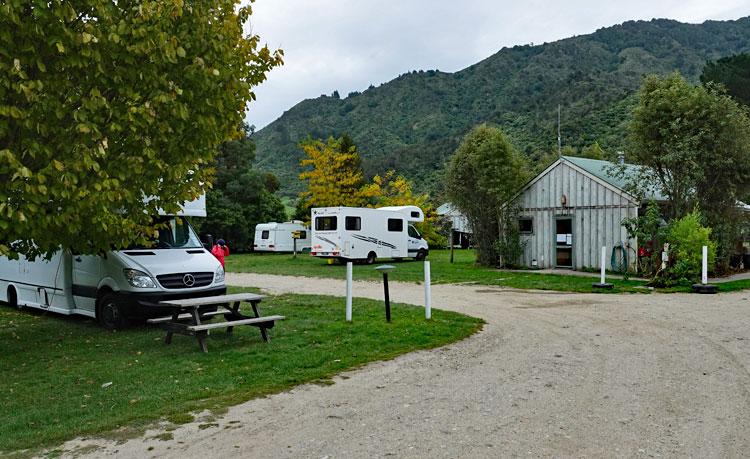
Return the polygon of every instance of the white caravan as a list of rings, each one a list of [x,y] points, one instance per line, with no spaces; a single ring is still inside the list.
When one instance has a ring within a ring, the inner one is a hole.
[[[293,252],[294,248],[294,243],[291,232],[300,231],[300,237],[296,243],[297,252],[306,249],[310,249],[310,233],[307,227],[305,227],[301,221],[291,221],[293,222],[277,223],[273,222],[269,223],[256,224],[254,242],[254,251],[283,252]]]
[[[311,210],[312,224],[312,236],[311,255],[326,258],[337,258],[343,260],[365,260],[369,265],[379,258],[389,258],[400,259],[412,257],[418,260],[424,259],[429,253],[428,244],[410,222],[424,222],[424,212],[417,206],[402,206],[398,207],[365,208],[337,207],[315,208]]]
[[[216,258],[206,250],[186,218],[190,216],[206,217],[205,195],[197,200],[183,205],[178,215],[162,215],[157,219],[167,225],[155,235],[154,247],[135,247],[125,250],[111,251],[101,255],[81,255],[62,250],[53,255],[50,260],[38,259],[31,261],[21,257],[17,261],[0,256],[0,299],[16,307],[30,307],[68,315],[77,314],[95,318],[105,327],[110,329],[121,328],[130,316],[163,314],[170,312],[158,307],[157,302],[164,300],[218,295],[226,293],[224,270]]]

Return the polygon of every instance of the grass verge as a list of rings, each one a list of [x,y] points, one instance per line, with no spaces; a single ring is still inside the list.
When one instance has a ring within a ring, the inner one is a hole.
[[[544,274],[531,271],[527,272],[511,272],[477,266],[475,262],[475,254],[473,250],[456,250],[454,256],[454,263],[450,263],[450,252],[446,250],[435,250],[430,252],[429,259],[431,263],[431,280],[433,284],[473,283],[522,289],[531,289],[576,292],[593,292],[592,283],[598,282],[598,277],[591,276]],[[295,260],[291,254],[234,254],[226,259],[227,272],[250,272],[255,273],[344,279],[346,267],[342,264],[328,264],[327,260],[310,256],[308,253],[298,255]],[[388,276],[391,281],[421,282],[424,277],[422,263],[411,261],[395,262],[388,260],[382,263],[393,263],[397,269]],[[631,280],[607,279],[616,287],[612,290],[602,291],[608,293],[637,292],[650,292],[644,286],[644,282]],[[381,274],[374,270],[374,266],[354,265],[354,280],[380,280]]]
[[[422,308],[399,304],[393,305],[393,323],[385,323],[382,304],[376,301],[355,299],[353,324],[343,321],[343,300],[331,297],[303,295],[284,295],[266,299],[260,306],[264,314],[279,314],[287,317],[271,331],[272,341],[266,345],[255,328],[240,326],[229,339],[223,331],[212,333],[208,340],[209,354],[202,354],[192,337],[175,336],[172,345],[163,345],[164,332],[159,329],[140,327],[114,333],[103,330],[92,321],[81,318],[14,310],[0,304],[0,375],[0,454],[55,445],[77,436],[102,435],[120,428],[137,429],[159,419],[183,419],[191,412],[207,409],[217,411],[256,397],[281,391],[306,382],[327,382],[335,374],[377,360],[389,359],[414,350],[433,348],[463,339],[482,328],[482,320],[451,312],[433,310],[433,320],[425,322]]]

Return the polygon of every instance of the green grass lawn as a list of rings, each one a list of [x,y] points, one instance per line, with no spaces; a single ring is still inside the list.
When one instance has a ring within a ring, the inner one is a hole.
[[[260,306],[264,315],[279,314],[287,317],[271,331],[272,341],[266,345],[255,327],[239,327],[232,338],[227,338],[223,330],[213,332],[208,339],[209,354],[200,353],[195,338],[177,335],[169,346],[163,344],[164,331],[156,328],[137,327],[114,333],[105,331],[88,319],[14,310],[0,303],[0,407],[0,456],[11,451],[53,445],[80,435],[110,433],[121,427],[137,434],[145,424],[161,418],[183,423],[192,419],[186,413],[204,409],[215,411],[260,396],[281,391],[305,382],[327,382],[332,375],[377,360],[388,359],[415,350],[437,347],[469,336],[481,328],[482,320],[450,312],[434,310],[432,321],[425,321],[423,308],[397,304],[393,306],[393,323],[385,323],[382,302],[354,299],[354,322],[348,325],[343,319],[344,305],[341,299],[319,296],[284,295],[266,299]]]
[[[557,275],[528,272],[511,272],[481,267],[475,265],[475,254],[473,250],[456,250],[454,256],[454,263],[450,264],[450,252],[446,250],[435,250],[430,252],[428,259],[431,263],[431,280],[433,284],[460,283],[474,283],[525,289],[534,289],[579,292],[592,292],[592,282],[597,282],[598,277],[588,276]],[[232,255],[226,259],[226,268],[228,272],[246,272],[313,277],[345,278],[345,266],[341,264],[328,264],[327,260],[311,256],[306,253],[293,259],[291,254],[242,254]],[[389,280],[412,282],[420,282],[424,280],[423,263],[409,260],[394,263],[390,260],[382,260],[373,265],[354,265],[354,280],[379,280],[383,276],[373,268],[381,263],[393,263],[397,268],[389,275]],[[625,292],[650,291],[641,287],[645,284],[641,281],[609,279],[616,286],[611,292]]]
[[[594,275],[588,276],[545,274],[533,271],[525,272],[512,272],[482,267],[475,265],[475,254],[473,250],[457,250],[454,254],[454,263],[450,263],[450,252],[446,250],[432,250],[428,259],[431,261],[431,280],[433,284],[462,283],[473,283],[522,289],[531,289],[576,292],[595,292],[609,293],[638,292],[647,293],[653,291],[645,288],[645,281],[615,279],[610,277],[606,280],[614,285],[614,290],[594,290],[591,283],[598,282],[598,276]],[[251,272],[255,273],[343,279],[345,275],[345,265],[336,263],[330,264],[324,259],[313,257],[306,253],[298,255],[295,260],[291,254],[235,254],[226,259],[227,272]],[[354,265],[354,280],[380,280],[382,276],[374,267],[386,263],[393,263],[397,269],[388,276],[390,280],[410,282],[420,282],[424,280],[423,264],[409,260],[400,262],[389,260],[380,260],[374,265]],[[727,292],[750,289],[750,280],[739,280],[717,284],[720,292]],[[690,284],[655,291],[664,293],[683,292],[691,292]]]

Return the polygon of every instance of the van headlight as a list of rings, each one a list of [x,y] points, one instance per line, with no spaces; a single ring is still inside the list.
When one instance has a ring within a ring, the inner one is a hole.
[[[156,288],[156,285],[152,278],[147,274],[141,271],[133,269],[124,269],[123,271],[126,278],[131,286],[138,288]]]
[[[224,267],[219,266],[216,270],[214,276],[214,282],[217,283],[224,283],[225,279],[225,272],[223,268]]]

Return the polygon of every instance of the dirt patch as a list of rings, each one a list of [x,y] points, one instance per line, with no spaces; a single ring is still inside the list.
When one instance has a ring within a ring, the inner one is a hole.
[[[387,362],[375,363],[335,378],[333,386],[307,384],[289,391],[235,406],[215,421],[219,427],[200,430],[200,420],[177,427],[169,450],[157,443],[132,440],[120,445],[107,440],[73,441],[63,446],[67,452],[91,443],[99,447],[91,456],[228,457],[459,457],[640,456],[741,457],[750,450],[750,346],[750,306],[746,292],[717,295],[609,295],[503,291],[465,286],[435,285],[432,292],[433,306],[481,317],[488,323],[483,330],[467,340],[443,348],[412,353]],[[227,274],[230,285],[258,286],[274,294],[287,292],[344,295],[342,281],[244,274]],[[391,288],[393,301],[423,304],[423,286],[393,282]],[[381,299],[381,284],[357,281],[354,296]]]

